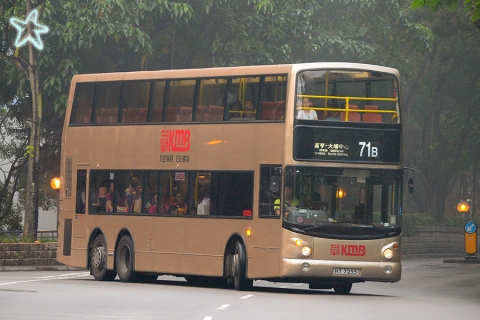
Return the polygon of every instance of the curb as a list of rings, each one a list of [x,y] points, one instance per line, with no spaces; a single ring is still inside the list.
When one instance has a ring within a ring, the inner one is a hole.
[[[55,265],[51,266],[0,266],[0,272],[5,271],[73,271],[88,270],[83,268],[72,267],[64,265]]]

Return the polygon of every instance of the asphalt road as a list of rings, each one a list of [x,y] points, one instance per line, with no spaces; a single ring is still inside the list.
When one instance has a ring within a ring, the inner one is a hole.
[[[402,279],[399,283],[374,283],[354,284],[350,295],[337,295],[331,290],[310,290],[305,284],[283,283],[272,283],[264,281],[255,281],[253,291],[241,292],[225,289],[192,286],[180,278],[161,276],[154,284],[122,283],[117,279],[112,282],[96,282],[88,271],[9,271],[0,273],[0,319],[198,319],[202,320],[233,319],[457,319],[477,319],[480,315],[480,264],[444,263],[443,259],[404,260]]]

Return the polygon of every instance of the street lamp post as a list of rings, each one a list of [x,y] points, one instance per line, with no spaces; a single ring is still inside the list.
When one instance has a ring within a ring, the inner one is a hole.
[[[57,195],[57,199],[56,203],[57,207],[57,230],[58,232],[59,220],[59,210],[60,202],[59,204],[60,196],[59,198],[60,193],[61,179],[58,177],[56,177],[51,180],[51,186],[53,190],[56,190]]]

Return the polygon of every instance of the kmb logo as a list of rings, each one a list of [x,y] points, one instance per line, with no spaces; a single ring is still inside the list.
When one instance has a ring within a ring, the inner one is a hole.
[[[190,147],[190,130],[161,130],[160,145],[161,152],[182,152],[189,151]]]
[[[366,252],[366,249],[364,245],[343,245],[331,244],[330,249],[330,254],[333,255],[355,256],[365,256]]]

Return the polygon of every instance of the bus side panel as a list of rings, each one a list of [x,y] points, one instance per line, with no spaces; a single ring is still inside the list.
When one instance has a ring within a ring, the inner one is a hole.
[[[175,217],[143,216],[139,217],[133,215],[127,223],[125,220],[125,225],[132,226],[135,251],[135,267],[137,271],[143,271],[176,274],[183,274],[185,271],[185,261],[186,225],[186,218],[181,216]]]
[[[191,274],[220,277],[223,275],[224,255],[226,245],[231,235],[236,232],[242,232],[246,227],[251,225],[251,221],[227,219],[209,218],[192,218],[187,221],[187,239],[185,260],[186,266],[186,273]],[[232,228],[232,224],[235,226]]]
[[[280,253],[281,239],[281,220],[273,218],[265,219],[259,219],[257,218],[255,222],[255,226],[252,230],[252,246],[247,247],[248,259],[248,266],[247,270],[249,278],[255,278],[253,279],[277,277],[280,275],[281,257]]]

